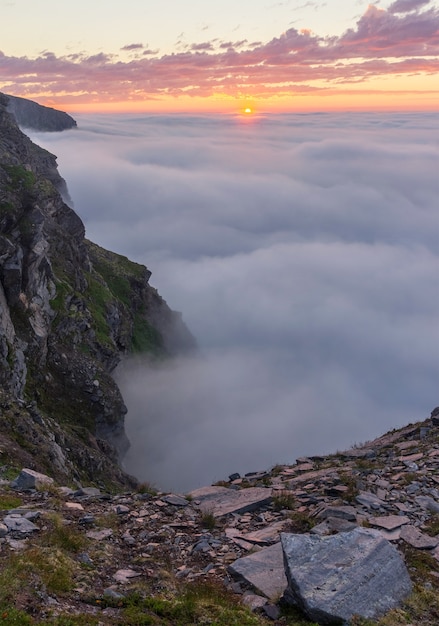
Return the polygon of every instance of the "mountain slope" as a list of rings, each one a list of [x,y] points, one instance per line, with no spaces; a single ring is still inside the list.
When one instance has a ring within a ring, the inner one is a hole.
[[[128,445],[124,429],[125,405],[111,374],[123,355],[137,351],[163,356],[194,348],[194,340],[180,318],[148,283],[150,273],[146,268],[101,248],[86,240],[82,221],[64,201],[65,183],[58,173],[55,156],[34,144],[21,131],[7,109],[8,98],[0,95],[0,361],[1,409],[0,432],[41,470],[54,463],[57,472],[71,478],[128,480],[117,466],[117,456],[122,457]]]

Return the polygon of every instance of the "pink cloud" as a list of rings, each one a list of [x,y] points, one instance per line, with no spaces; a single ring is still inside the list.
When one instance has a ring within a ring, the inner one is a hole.
[[[439,9],[431,8],[421,11],[412,12],[427,3],[422,0],[396,0],[388,11],[370,5],[357,24],[339,37],[322,38],[306,30],[298,31],[293,27],[267,43],[227,42],[210,41],[186,46],[184,51],[161,56],[155,51],[145,50],[141,57],[122,61],[116,55],[102,53],[90,56],[85,53],[75,53],[61,58],[45,50],[36,60],[25,57],[10,57],[0,52],[0,74],[3,80],[0,89],[18,95],[52,94],[55,102],[58,93],[70,94],[70,101],[81,100],[95,96],[103,101],[141,100],[168,95],[194,95],[207,97],[216,94],[238,95],[247,93],[261,97],[275,94],[302,93],[311,90],[331,90],[342,84],[364,82],[374,77],[406,74],[435,73],[439,71]],[[142,44],[129,44],[123,48],[129,51],[143,49]]]
[[[428,4],[430,4],[430,0],[397,0],[392,3],[388,9],[389,13],[404,13],[413,11],[423,7]]]

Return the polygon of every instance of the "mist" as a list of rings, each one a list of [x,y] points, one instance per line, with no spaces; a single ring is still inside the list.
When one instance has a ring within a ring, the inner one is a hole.
[[[180,310],[199,346],[199,353],[156,365],[147,360],[126,360],[115,373],[128,408],[126,427],[132,446],[124,462],[127,470],[165,490],[184,491],[227,477],[230,473],[263,470],[277,463],[291,463],[299,456],[333,452],[375,437],[392,428],[427,417],[438,401],[439,321],[438,114],[362,114],[263,115],[255,118],[172,116],[77,116],[79,129],[56,134],[29,133],[35,141],[56,154],[76,210],[85,222],[88,239],[148,266],[152,273],[151,281],[172,308]]]

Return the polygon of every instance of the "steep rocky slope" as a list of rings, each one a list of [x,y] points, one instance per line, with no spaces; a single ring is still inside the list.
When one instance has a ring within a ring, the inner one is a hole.
[[[65,202],[66,186],[57,169],[56,157],[33,143],[21,131],[7,109],[8,98],[0,94],[0,447],[3,457],[14,455],[33,467],[57,473],[61,477],[79,480],[86,478],[114,480],[123,483],[129,480],[117,466],[118,455],[122,457],[128,445],[124,430],[125,405],[111,374],[123,355],[138,351],[163,356],[193,348],[195,342],[180,318],[148,283],[150,273],[146,268],[98,247],[85,239],[83,222]]]
[[[64,112],[50,108],[24,98],[17,97],[9,95],[5,95],[7,99],[7,108],[21,127],[30,128],[41,131],[60,131],[76,127],[76,122],[71,116]]]

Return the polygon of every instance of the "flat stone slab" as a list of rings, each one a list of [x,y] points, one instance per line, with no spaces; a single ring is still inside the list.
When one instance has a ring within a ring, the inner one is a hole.
[[[371,525],[386,529],[387,530],[393,530],[402,526],[410,523],[410,519],[406,516],[394,515],[388,515],[390,516],[372,517],[368,519],[368,520]]]
[[[415,499],[416,503],[421,507],[426,510],[431,512],[432,513],[439,513],[439,502],[428,496],[417,496]]]
[[[317,518],[323,520],[329,517],[333,518],[337,517],[345,520],[352,521],[356,521],[356,516],[357,512],[355,508],[351,506],[347,505],[341,506],[329,506],[324,509],[318,513]]]
[[[187,499],[182,496],[174,494],[170,494],[165,496],[164,497],[163,495],[162,500],[171,505],[181,507],[185,507],[190,503]]]
[[[382,537],[379,531],[360,527],[351,531],[327,537],[323,537],[307,534],[281,534],[281,539],[289,588],[293,598],[308,618],[321,624],[328,624],[338,621],[343,623],[350,620],[354,614],[369,619],[375,619],[393,608],[397,607],[412,590],[411,582],[403,560],[395,547]]]
[[[288,520],[281,520],[283,521],[276,522],[260,530],[255,531],[248,533],[242,535],[242,538],[246,541],[253,543],[260,544],[269,544],[278,543],[280,539],[280,533],[284,530],[286,525],[288,524]]]
[[[346,532],[352,530],[358,525],[354,522],[342,518],[336,517],[327,517],[324,521],[317,525],[313,527],[310,531],[311,534],[326,535],[341,532]]]
[[[123,584],[128,582],[133,578],[135,578],[141,576],[141,573],[135,571],[130,569],[119,569],[113,576],[113,577],[116,581],[121,583]]]
[[[373,493],[369,492],[360,491],[359,495],[356,497],[356,501],[364,507],[377,510],[386,503]]]
[[[13,514],[5,517],[3,521],[4,525],[8,528],[8,532],[17,537],[25,537],[39,530],[39,528],[29,520],[22,516],[17,514]]]
[[[400,536],[404,541],[408,543],[415,548],[420,549],[428,549],[428,550],[436,548],[439,544],[439,539],[427,535],[423,533],[418,529],[411,525],[407,525],[402,528]]]
[[[243,579],[258,591],[271,600],[276,601],[281,597],[288,585],[284,567],[282,547],[280,542],[267,548],[264,548],[255,553],[237,560],[228,567],[228,571],[233,575]]]
[[[198,506],[203,512],[212,513],[215,518],[219,518],[228,514],[235,513],[239,514],[255,510],[270,503],[272,499],[272,489],[268,488],[260,488],[256,487],[239,490],[234,490],[223,487],[210,486],[194,490],[189,494],[193,499],[194,504]]]

